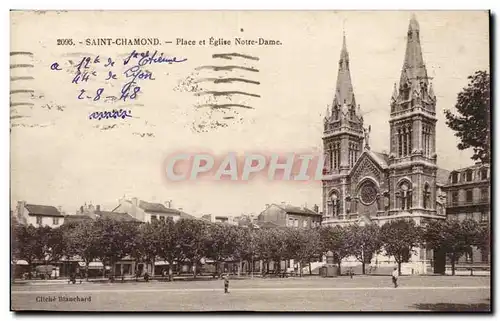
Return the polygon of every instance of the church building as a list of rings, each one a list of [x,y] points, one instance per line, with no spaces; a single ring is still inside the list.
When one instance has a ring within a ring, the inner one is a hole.
[[[360,106],[356,100],[351,80],[349,55],[344,34],[339,63],[336,87],[332,106],[324,119],[323,149],[326,162],[323,183],[323,218],[322,225],[371,224],[381,225],[393,219],[410,218],[421,224],[428,220],[446,218],[444,209],[445,201],[442,197],[441,187],[447,182],[449,172],[438,168],[436,164],[436,97],[423,60],[418,23],[415,17],[412,17],[408,26],[406,51],[399,81],[394,87],[387,109],[389,116],[390,137],[388,137],[389,150],[387,154],[371,150],[369,138],[371,127],[365,125]],[[425,251],[418,251],[417,257],[425,261]]]

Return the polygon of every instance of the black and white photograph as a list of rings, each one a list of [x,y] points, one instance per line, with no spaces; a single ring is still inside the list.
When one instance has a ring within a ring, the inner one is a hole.
[[[490,58],[490,11],[213,11],[11,10],[10,23],[10,311],[89,312],[492,312],[491,184],[492,180]]]

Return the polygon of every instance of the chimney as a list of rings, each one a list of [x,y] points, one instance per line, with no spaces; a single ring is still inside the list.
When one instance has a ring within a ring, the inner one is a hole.
[[[138,206],[138,198],[134,197],[133,199],[132,197],[132,203],[134,206]]]
[[[100,205],[96,205],[96,212],[100,212],[101,210],[100,209]]]
[[[269,208],[270,204],[265,204],[265,207],[266,209]]]
[[[26,204],[26,201],[18,201],[17,210],[17,217],[19,218],[24,217],[25,208]]]
[[[164,204],[167,208],[173,208],[171,206],[172,200],[167,200],[169,201],[165,201]]]
[[[313,211],[317,213],[318,213],[319,209],[319,207],[316,203],[313,208]]]
[[[84,208],[82,205],[80,208],[80,214],[84,214]]]
[[[60,206],[58,206],[57,209],[60,214],[62,214],[62,207]]]

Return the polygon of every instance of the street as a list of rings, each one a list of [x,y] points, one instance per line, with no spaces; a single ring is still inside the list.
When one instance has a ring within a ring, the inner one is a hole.
[[[352,279],[347,277],[333,278],[310,277],[282,279],[259,279],[230,280],[229,294],[223,294],[223,282],[219,280],[205,280],[168,282],[96,284],[89,283],[78,285],[59,284],[33,285],[14,285],[11,289],[12,293],[11,306],[13,310],[90,311],[325,311],[490,311],[490,277],[444,276],[415,276],[401,277],[397,289],[393,288],[389,277],[365,276],[356,276]]]

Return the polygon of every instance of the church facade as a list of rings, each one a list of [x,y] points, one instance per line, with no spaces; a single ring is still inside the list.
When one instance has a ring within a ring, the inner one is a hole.
[[[371,127],[365,125],[360,105],[357,105],[351,80],[349,54],[347,48],[345,34],[340,56],[336,88],[332,105],[324,119],[323,150],[326,161],[324,172],[323,189],[323,218],[322,225],[344,225],[353,223],[382,225],[389,220],[403,218],[411,218],[421,225],[425,220],[445,219],[445,201],[441,192],[441,186],[445,184],[449,173],[437,167],[436,138],[436,97],[423,59],[418,21],[412,16],[408,27],[406,51],[399,81],[394,87],[387,109],[390,137],[388,137],[389,150],[387,154],[371,150],[369,139]],[[416,259],[425,260],[425,251],[418,251]]]

